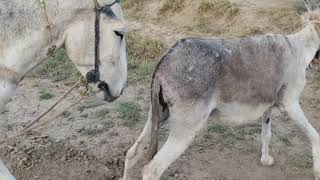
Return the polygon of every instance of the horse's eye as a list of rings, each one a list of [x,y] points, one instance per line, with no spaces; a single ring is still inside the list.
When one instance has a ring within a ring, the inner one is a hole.
[[[119,31],[114,31],[114,33],[122,39],[123,39],[124,35],[124,33]]]

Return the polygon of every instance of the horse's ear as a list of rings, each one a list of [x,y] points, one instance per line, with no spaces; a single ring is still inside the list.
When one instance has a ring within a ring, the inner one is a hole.
[[[319,7],[316,1],[317,0],[304,0],[305,5],[308,11],[311,12],[309,11],[314,11],[319,9]]]

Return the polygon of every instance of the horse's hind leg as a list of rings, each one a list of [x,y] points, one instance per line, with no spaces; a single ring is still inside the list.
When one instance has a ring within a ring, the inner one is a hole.
[[[145,168],[143,174],[143,180],[159,180],[161,176],[164,172],[187,148],[189,146],[199,130],[200,130],[207,121],[209,115],[212,109],[207,106],[203,104],[199,105],[191,105],[187,108],[185,104],[171,108],[169,119],[170,131],[169,136],[166,142],[160,150]]]
[[[262,118],[262,130],[261,134],[262,148],[262,153],[260,161],[261,161],[262,165],[269,166],[273,164],[274,162],[274,161],[273,157],[269,155],[269,145],[271,138],[272,134],[271,129],[271,108],[265,112]]]
[[[136,164],[143,156],[146,152],[143,151],[145,147],[148,143],[150,141],[151,131],[151,120],[152,114],[151,107],[150,107],[148,119],[146,124],[142,132],[139,137],[136,141],[134,145],[129,149],[126,156],[125,165],[125,169],[124,173],[123,180],[129,180],[131,179],[130,174],[130,172],[132,169]]]

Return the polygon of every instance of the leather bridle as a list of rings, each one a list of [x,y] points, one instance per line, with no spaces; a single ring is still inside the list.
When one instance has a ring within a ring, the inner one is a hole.
[[[100,44],[100,15],[103,14],[108,15],[108,12],[110,12],[113,5],[120,2],[120,0],[115,0],[113,3],[100,7],[99,3],[95,0],[95,10],[96,14],[95,23],[95,61],[94,70],[91,71],[86,74],[86,78],[88,83],[96,83],[100,81],[100,74],[99,70],[100,62],[100,54],[99,50]],[[121,33],[115,32],[116,34],[122,38],[123,38],[123,35]]]

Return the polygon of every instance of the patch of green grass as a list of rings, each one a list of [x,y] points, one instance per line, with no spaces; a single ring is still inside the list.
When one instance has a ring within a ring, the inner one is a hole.
[[[226,127],[219,124],[213,124],[215,125],[210,125],[208,128],[208,132],[211,133],[222,134],[226,132],[227,130],[227,128]]]
[[[290,140],[285,136],[280,136],[279,138],[282,143],[286,146],[292,146],[292,144]]]
[[[157,63],[155,62],[149,62],[151,63],[144,62],[138,65],[137,65],[133,63],[139,62],[137,61],[135,62],[133,62],[129,63],[129,68],[130,66],[131,71],[129,71],[128,77],[128,81],[131,82],[139,82],[143,81],[146,82],[150,82],[151,77],[155,67]],[[136,68],[131,68],[134,67]]]
[[[140,113],[141,109],[139,105],[135,103],[131,102],[124,102],[119,104],[119,111],[122,113],[124,121],[124,125],[127,126],[134,126],[140,119]]]
[[[245,155],[252,154],[258,154],[260,152],[260,148],[259,143],[258,143],[254,141],[249,141],[247,142],[243,144],[241,144],[243,145],[239,147],[239,152],[240,150],[241,154]]]
[[[143,37],[133,32],[127,34],[127,39],[128,63],[128,82],[131,83],[140,82],[144,82],[149,83],[151,79],[152,73],[158,61],[161,56],[165,51],[167,47],[162,41]]]
[[[100,119],[105,119],[110,112],[109,109],[103,109],[101,110],[96,113],[96,117]]]
[[[81,75],[79,71],[78,71],[73,63],[67,56],[64,50],[60,50],[54,55],[55,56],[48,59],[43,63],[41,64],[35,69],[31,72],[30,76],[38,78],[48,78],[54,81],[60,81],[65,80],[74,81],[78,80]]]
[[[241,126],[237,127],[237,134],[238,134],[243,137],[248,136],[246,135],[251,135],[260,134],[261,132],[261,125],[257,123],[250,123],[252,124],[248,124]]]
[[[160,14],[164,14],[168,12],[176,13],[180,11],[184,8],[184,0],[166,0],[162,6],[159,11]]]
[[[298,154],[294,154],[296,155],[290,155],[289,164],[294,167],[299,168],[308,169],[313,167],[313,165],[312,156],[307,154],[302,154],[304,155]]]
[[[320,82],[320,74],[315,76],[314,75],[314,80],[318,82]]]
[[[39,92],[39,99],[42,100],[48,100],[54,97],[54,95],[47,90],[45,89],[41,89]]]
[[[232,128],[216,122],[209,125],[207,132],[204,137],[207,139],[214,139],[224,148],[233,148],[235,147],[245,154],[248,153],[258,152],[259,150],[259,144],[254,140],[257,135],[260,135],[261,127],[256,124],[249,124],[242,126],[237,126]]]
[[[221,139],[221,141],[220,142],[224,144],[227,147],[231,145],[235,142],[237,138],[235,134],[232,129],[228,127],[218,123],[212,123],[214,124],[210,124],[207,129],[207,132],[204,137],[207,139],[215,138],[216,139]]]

